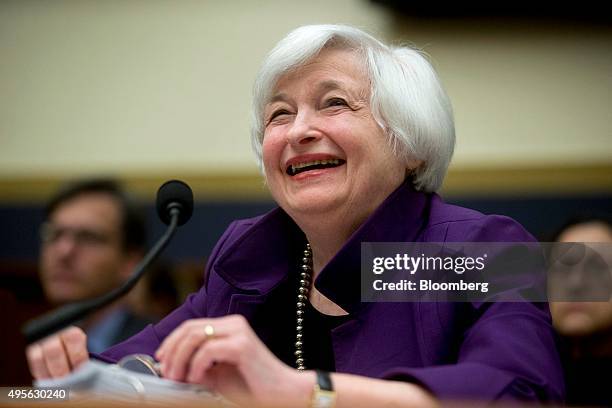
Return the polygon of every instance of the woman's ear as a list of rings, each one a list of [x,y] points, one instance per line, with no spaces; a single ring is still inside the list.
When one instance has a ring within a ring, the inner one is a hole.
[[[413,175],[424,165],[424,161],[419,159],[409,159],[407,160],[406,171],[406,177],[412,176]]]

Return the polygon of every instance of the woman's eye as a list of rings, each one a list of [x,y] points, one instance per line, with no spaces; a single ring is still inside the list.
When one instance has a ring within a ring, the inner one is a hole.
[[[326,102],[326,106],[332,107],[335,106],[348,106],[348,104],[344,99],[335,97],[337,98],[331,98]]]
[[[270,121],[280,116],[285,115],[290,113],[286,110],[284,109],[280,109],[276,111],[275,111],[270,115],[269,120]]]

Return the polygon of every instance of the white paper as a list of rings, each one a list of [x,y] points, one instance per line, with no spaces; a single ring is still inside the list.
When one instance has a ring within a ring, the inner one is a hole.
[[[159,402],[175,403],[179,400],[215,401],[219,403],[221,399],[200,386],[177,382],[150,375],[130,371],[113,364],[108,364],[94,360],[90,360],[68,375],[55,379],[38,380],[34,382],[34,386],[40,388],[61,388],[69,390],[70,399],[83,398],[95,398],[116,399],[130,401],[138,401],[149,400]]]

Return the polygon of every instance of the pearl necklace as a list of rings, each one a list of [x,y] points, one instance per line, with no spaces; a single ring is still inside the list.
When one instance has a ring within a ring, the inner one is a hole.
[[[312,274],[312,253],[310,245],[307,242],[306,247],[303,253],[297,299],[296,324],[296,339],[295,348],[296,364],[297,370],[302,371],[306,369],[304,364],[303,345],[302,341],[303,337],[303,324],[305,312],[305,308],[308,296]]]

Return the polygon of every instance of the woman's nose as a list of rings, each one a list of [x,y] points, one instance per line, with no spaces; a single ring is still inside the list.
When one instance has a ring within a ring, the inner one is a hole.
[[[286,136],[288,143],[296,147],[303,146],[314,142],[318,140],[322,137],[322,133],[317,129],[315,120],[310,113],[298,113],[295,118],[295,119],[288,130]]]

